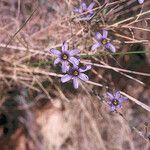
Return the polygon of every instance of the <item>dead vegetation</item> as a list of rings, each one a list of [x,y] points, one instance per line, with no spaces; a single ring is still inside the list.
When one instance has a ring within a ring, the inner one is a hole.
[[[150,101],[149,103],[150,91],[149,85],[150,72],[149,68],[150,64],[149,58],[150,54],[150,33],[150,24],[149,20],[150,12],[150,2],[146,0],[144,5],[138,5],[137,1],[133,0],[130,1],[126,0],[109,0],[101,1],[95,0],[96,4],[95,10],[97,13],[91,21],[87,22],[80,22],[76,20],[77,16],[72,13],[73,7],[78,5],[80,1],[66,0],[1,0],[0,3],[0,98],[0,113],[6,120],[0,126],[0,149],[5,150],[108,150],[150,150],[150,145],[147,138],[150,133],[149,129],[150,111]],[[81,49],[82,64],[88,64],[92,65],[92,70],[88,74],[91,80],[86,83],[82,83],[79,90],[73,90],[71,83],[63,84],[60,81],[61,74],[59,67],[54,67],[53,62],[53,58],[49,52],[49,48],[60,48],[65,39],[69,44],[70,48],[77,47]],[[105,27],[110,33],[110,38],[117,49],[117,53],[113,55],[101,48],[95,54],[90,51],[95,31],[99,31]],[[110,113],[107,105],[105,101],[107,99],[104,95],[107,90],[110,91],[121,90],[123,95],[125,95],[129,98],[128,102],[123,105],[123,109],[116,113]]]

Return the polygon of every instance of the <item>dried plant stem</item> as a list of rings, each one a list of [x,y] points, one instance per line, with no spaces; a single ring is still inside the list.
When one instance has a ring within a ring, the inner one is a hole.
[[[107,69],[112,69],[110,70],[117,69],[118,71],[134,74],[144,76],[150,77],[150,74],[149,73],[135,72],[137,71],[128,70],[120,68],[114,67],[107,65],[103,65],[95,63],[93,63],[85,61],[81,61],[81,63],[85,64],[89,64],[96,67],[99,67]],[[44,55],[49,56],[51,56],[48,51],[48,50],[41,51],[33,49],[29,49],[27,50],[26,48],[20,47],[10,45],[6,48],[17,50],[24,51],[29,51],[33,53]],[[0,44],[0,47],[4,48],[6,45],[4,44]],[[128,54],[128,51],[127,53],[123,53],[125,52],[121,53],[116,53],[119,54]],[[138,52],[130,52],[129,53],[133,54]],[[88,56],[95,56],[93,55],[87,55]],[[80,55],[83,56],[86,54],[84,54]],[[144,51],[141,52],[144,53]]]
[[[124,23],[133,19],[137,17],[140,17],[149,13],[150,13],[150,9],[149,11],[144,12],[137,15],[133,17],[128,18],[113,24],[108,27],[119,27],[120,24]],[[136,21],[137,21],[137,20],[136,19]]]
[[[130,70],[123,69],[121,68],[113,67],[109,65],[106,65],[105,63],[105,65],[94,63],[89,62],[85,61],[80,61],[84,64],[88,64],[96,67],[99,67],[107,69],[115,70],[128,73],[139,75],[150,77],[150,74],[146,73],[138,72]]]
[[[25,68],[15,68],[17,72],[18,71],[24,72],[28,73],[31,73],[32,71],[32,74],[36,74],[39,75],[37,74],[41,75],[40,74],[48,76],[58,77],[62,77],[64,75],[53,73],[48,72],[41,70],[43,69],[35,68],[37,69],[27,68],[26,66],[22,66]],[[137,104],[145,109],[145,110],[150,111],[150,107],[146,105],[138,100],[130,96],[123,92],[121,93],[126,96],[131,100]],[[4,76],[0,75],[0,77],[7,78],[7,77],[10,78],[17,80],[18,78],[20,79],[24,79],[22,80],[27,79],[23,77],[17,77],[16,75],[15,79],[13,76],[9,75],[10,76],[6,75],[8,76],[2,75]],[[95,86],[104,87],[104,86],[101,84],[95,82],[89,81],[86,82],[89,84],[91,84]],[[26,80],[31,80],[31,78],[27,78],[28,79]],[[13,69],[11,68],[5,68],[9,70],[9,69]],[[109,87],[105,87],[106,88],[107,88]]]
[[[127,28],[140,30],[150,32],[150,29],[142,28],[134,26],[131,26],[125,25],[120,27],[125,28]]]
[[[38,6],[31,14],[27,20],[26,19],[25,23],[22,24],[22,25],[11,38],[8,42],[6,46],[7,49],[7,47],[14,38],[24,27],[32,17],[34,14],[38,9]]]

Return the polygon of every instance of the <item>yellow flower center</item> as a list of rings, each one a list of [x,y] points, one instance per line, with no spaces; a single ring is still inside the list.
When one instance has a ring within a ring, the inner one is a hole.
[[[119,104],[119,101],[115,99],[114,99],[112,103],[115,107],[116,106]]]
[[[65,54],[63,54],[62,58],[63,60],[67,60],[68,58],[69,57]]]
[[[75,70],[73,73],[74,76],[78,76],[79,74],[79,72]]]
[[[101,42],[103,45],[107,44],[108,40],[107,42],[107,39],[102,39]]]

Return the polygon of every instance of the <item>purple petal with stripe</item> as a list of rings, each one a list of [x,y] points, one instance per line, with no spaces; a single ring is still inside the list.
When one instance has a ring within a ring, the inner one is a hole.
[[[103,29],[103,38],[107,38],[108,34],[108,31]]]
[[[62,72],[65,73],[68,71],[68,67],[67,63],[69,62],[65,61],[62,61]]]
[[[116,48],[110,43],[109,43],[105,45],[105,47],[114,53],[116,52]]]
[[[87,65],[86,64],[85,69],[80,68],[79,70],[81,73],[91,69],[91,65]]]
[[[69,53],[70,56],[73,56],[78,54],[79,52],[80,54],[80,49],[75,49],[77,50],[71,50]]]
[[[89,79],[89,78],[86,74],[82,73],[80,73],[78,77],[82,80],[84,81],[88,81]]]
[[[88,7],[87,9],[90,10],[92,10],[95,4],[93,1]]]
[[[80,68],[78,67],[80,66],[77,65],[73,66],[73,68],[74,69],[78,70]]]
[[[114,96],[115,99],[119,99],[121,96],[120,91],[117,91]]]
[[[117,109],[116,108],[115,106],[110,106],[110,111],[113,112]]]
[[[119,102],[122,102],[128,99],[127,97],[123,96],[122,96],[119,98]]]
[[[55,55],[58,56],[62,55],[61,54],[61,52],[60,51],[55,49],[51,49],[50,52]]]
[[[54,65],[58,64],[61,60],[60,58],[56,58],[54,62]]]
[[[79,65],[79,60],[78,59],[74,57],[70,57],[68,61],[74,65],[72,66],[76,66]]]
[[[87,7],[86,3],[82,2],[84,3],[81,3],[81,7],[84,12],[87,8]]]
[[[107,92],[107,95],[111,101],[112,99],[113,101],[114,97],[111,93]]]
[[[67,42],[64,42],[62,46],[62,52],[66,52],[68,50],[68,46]]]
[[[80,13],[81,11],[82,10],[78,8],[74,8],[73,12],[74,11],[76,13]]]
[[[74,77],[73,80],[73,85],[76,90],[79,86],[79,82],[77,77]]]
[[[94,16],[93,15],[96,13],[93,11],[88,12],[90,13],[90,18]]]
[[[120,104],[116,107],[121,108],[122,108],[122,105]]]
[[[92,46],[91,50],[93,51],[97,49],[97,48],[101,46],[101,44],[97,42],[97,43]]]
[[[69,75],[67,74],[62,77],[61,78],[61,82],[64,83],[70,80],[71,80],[72,77]]]
[[[98,32],[96,32],[95,36],[97,40],[101,40],[102,39],[102,35]]]

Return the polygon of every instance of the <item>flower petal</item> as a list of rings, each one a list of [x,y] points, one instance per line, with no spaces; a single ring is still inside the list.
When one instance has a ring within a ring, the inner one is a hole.
[[[89,79],[89,78],[86,74],[82,73],[80,73],[78,77],[82,80],[84,81],[88,81]]]
[[[61,60],[60,58],[56,58],[54,62],[54,65],[58,64]]]
[[[67,42],[63,42],[62,48],[62,52],[64,52],[68,50],[68,46]]]
[[[95,4],[95,2],[92,2],[88,7],[87,9],[90,10],[92,10]]]
[[[67,63],[69,62],[65,61],[62,61],[62,72],[65,73],[68,71],[68,67]]]
[[[91,50],[93,51],[102,45],[98,42],[92,46]]]
[[[74,57],[70,57],[68,61],[74,65],[72,66],[76,66],[79,65],[79,60]]]
[[[144,0],[138,0],[139,3],[142,4],[144,3]]]
[[[102,39],[102,35],[98,32],[96,32],[95,37],[98,39],[96,40],[101,40]]]
[[[87,8],[87,7],[86,3],[82,2],[84,3],[81,3],[81,7],[83,11],[84,9],[84,12]]]
[[[67,74],[62,77],[61,78],[61,82],[63,83],[69,81],[72,77],[69,75]]]
[[[80,56],[75,55],[74,57],[78,60],[80,61]]]
[[[73,56],[78,54],[79,52],[80,54],[80,49],[74,49],[76,50],[72,50],[69,52],[70,56]]]
[[[73,85],[76,90],[79,86],[79,82],[77,77],[74,77],[73,80]]]
[[[60,51],[55,49],[51,49],[50,52],[55,55],[58,56],[62,55],[61,54],[61,52]]]
[[[109,43],[105,45],[106,48],[110,50],[114,53],[116,52],[116,48],[110,43]]]
[[[104,29],[103,30],[103,38],[107,38],[108,35],[108,31]]]
[[[112,105],[111,107],[110,105],[110,111],[113,112],[116,110],[116,107]]]
[[[78,8],[74,8],[73,12],[78,13],[82,12],[80,11],[82,10]]]
[[[110,93],[108,92],[106,93],[110,100],[113,100],[114,98],[114,96]]]
[[[118,100],[121,96],[120,91],[117,91],[114,96],[114,98]]]
[[[76,65],[75,66],[74,65],[72,69],[75,70],[73,69],[77,70],[80,68],[78,67],[80,66]]]
[[[96,13],[93,11],[88,12],[90,13],[90,18],[94,16],[93,15]]]
[[[128,99],[127,97],[123,96],[122,96],[118,99],[120,103]]]
[[[116,107],[121,108],[122,108],[122,106],[120,102],[118,106]]]
[[[81,73],[91,69],[91,65],[87,65],[86,64],[85,69],[81,68],[79,70]]]

